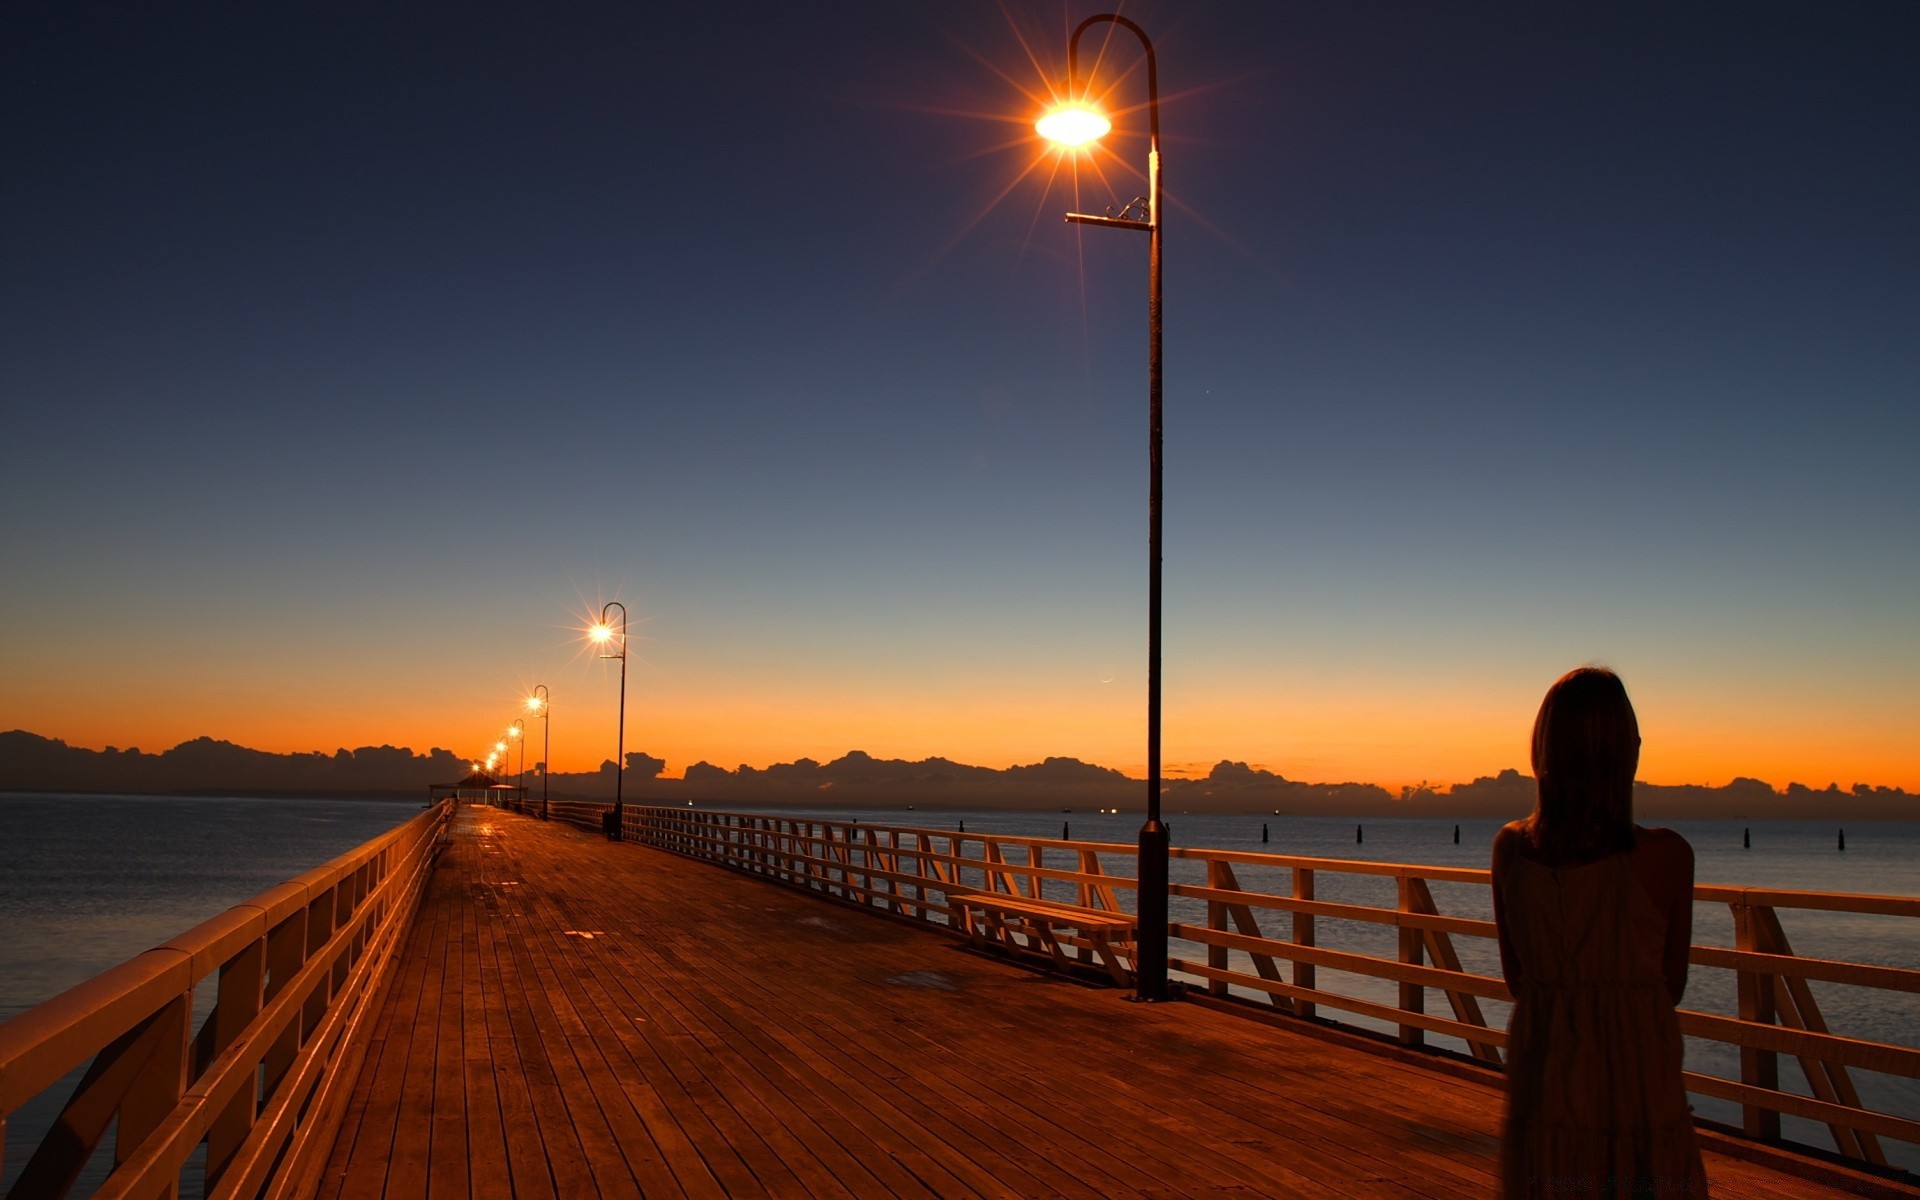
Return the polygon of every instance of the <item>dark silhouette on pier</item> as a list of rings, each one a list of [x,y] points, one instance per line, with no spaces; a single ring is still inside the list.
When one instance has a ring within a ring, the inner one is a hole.
[[[1633,709],[1617,676],[1599,668],[1580,668],[1551,687],[1534,724],[1533,757],[1539,797],[1533,816],[1504,826],[1493,845],[1493,893],[1502,969],[1516,1000],[1509,1030],[1508,1102],[1501,1147],[1503,1194],[1509,1200],[1525,1197],[1634,1195],[1701,1196],[1707,1189],[1683,1079],[1683,1045],[1675,1008],[1686,984],[1692,923],[1693,854],[1685,840],[1671,830],[1642,828],[1633,823],[1632,802],[1640,739]]]

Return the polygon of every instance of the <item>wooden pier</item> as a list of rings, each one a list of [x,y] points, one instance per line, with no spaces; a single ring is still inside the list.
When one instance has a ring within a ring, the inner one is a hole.
[[[320,1197],[862,1197],[1489,1196],[1494,1191],[1500,1093],[1487,1083],[1437,1072],[1351,1038],[1292,1032],[1193,1004],[1134,1005],[1123,992],[1013,965],[933,933],[701,863],[500,810],[465,809],[424,899],[319,1188]],[[1717,1194],[1756,1198],[1856,1195],[1840,1177],[1827,1184],[1712,1152],[1707,1158]]]
[[[1130,928],[1120,846],[673,809],[626,809],[623,844],[599,836],[601,804],[553,804],[550,815],[447,804],[0,1025],[0,1119],[25,1135],[30,1154],[4,1162],[10,1200],[92,1194],[105,1200],[301,1198],[868,1197],[1479,1197],[1494,1194],[1504,1032],[1479,1002],[1503,1003],[1504,984],[1462,968],[1455,939],[1488,938],[1489,921],[1437,911],[1430,886],[1485,887],[1485,872],[1177,847],[1182,973],[1199,984],[1182,999],[1148,1006],[1129,1001]],[[1695,968],[1738,974],[1742,1016],[1682,1012],[1695,1034],[1741,1048],[1740,1080],[1689,1075],[1692,1090],[1741,1103],[1749,1136],[1703,1132],[1715,1195],[1739,1197],[1920,1196],[1910,1183],[1876,1171],[1887,1138],[1920,1143],[1920,1122],[1860,1100],[1853,1071],[1920,1077],[1920,1050],[1828,1033],[1806,981],[1920,993],[1920,971],[1795,957],[1774,912],[1811,907],[1910,919],[1920,899],[1700,887],[1696,899],[1730,904],[1744,931],[1738,948],[1694,947]],[[1860,1169],[1791,1149],[1776,1133],[1781,1116],[1825,1122]],[[1325,925],[1391,930],[1386,957],[1329,945]],[[1370,878],[1394,898],[1386,907],[1328,898],[1339,875]],[[1395,1035],[1370,1037],[1315,1017],[1335,1010],[1385,1022]],[[1332,986],[1335,973],[1391,984],[1399,1002]],[[1777,1087],[1781,1059],[1800,1062],[1815,1094]],[[1427,1037],[1456,1038],[1466,1052],[1451,1057],[1423,1048]],[[1425,1010],[1428,993],[1447,997],[1448,1015]]]

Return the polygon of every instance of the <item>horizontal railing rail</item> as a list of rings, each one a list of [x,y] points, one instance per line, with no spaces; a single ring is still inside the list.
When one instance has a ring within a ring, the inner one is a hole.
[[[1386,1025],[1403,1046],[1424,1047],[1429,1035],[1455,1039],[1475,1061],[1498,1069],[1506,1043],[1504,1011],[1490,1015],[1486,1003],[1509,1004],[1512,997],[1498,972],[1487,870],[1176,847],[1170,893],[1170,968],[1215,997],[1251,1000],[1278,1014],[1323,1020],[1325,1011]],[[1732,994],[1731,1012],[1680,1011],[1681,1032],[1738,1060],[1738,1078],[1689,1070],[1688,1089],[1739,1106],[1741,1131],[1758,1140],[1780,1141],[1783,1115],[1825,1125],[1839,1154],[1875,1166],[1887,1166],[1882,1137],[1920,1145],[1920,1119],[1863,1102],[1852,1073],[1866,1070],[1905,1080],[1920,1079],[1920,1048],[1835,1033],[1810,985],[1866,990],[1870,999],[1920,993],[1920,969],[1796,956],[1778,915],[1791,909],[1920,919],[1920,898],[1700,885],[1694,900],[1731,912],[1734,946],[1693,946],[1694,993]],[[628,805],[622,836],[899,917],[962,932],[965,918],[948,893],[976,889],[1132,913],[1134,846],[788,816]],[[577,804],[564,818],[556,801],[553,816],[597,831],[607,804]],[[1797,1063],[1806,1091],[1784,1087],[1781,1059]],[[1453,900],[1448,913],[1436,901],[1435,884]],[[1446,1008],[1427,1011],[1436,996]]]
[[[400,827],[0,1024],[0,1125],[84,1064],[85,1074],[13,1182],[8,1198],[62,1197],[78,1182],[112,1128],[112,1166],[94,1197],[176,1197],[186,1181],[211,1200],[298,1195],[312,1190],[366,1049],[375,1006],[409,924],[453,806],[447,801]],[[211,1009],[198,1029],[192,1029],[197,991],[212,990]],[[205,1156],[190,1172],[188,1163],[202,1146]]]

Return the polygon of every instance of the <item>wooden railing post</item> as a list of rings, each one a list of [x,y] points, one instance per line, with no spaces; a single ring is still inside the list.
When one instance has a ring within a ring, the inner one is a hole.
[[[1291,941],[1298,946],[1313,947],[1315,943],[1315,919],[1313,914],[1296,911],[1290,915]],[[1291,870],[1293,899],[1312,901],[1315,897],[1315,871],[1296,867]],[[1297,988],[1311,991],[1317,988],[1315,965],[1296,960],[1291,963],[1292,984]],[[1296,1001],[1293,1006],[1295,1014],[1307,1019],[1315,1016],[1316,1007],[1312,1002]]]
[[[1736,970],[1736,986],[1739,1015],[1742,1020],[1772,1025],[1776,1021],[1774,980],[1770,974],[1746,968]],[[1779,1090],[1778,1053],[1743,1045],[1740,1050],[1741,1083],[1773,1091]],[[1779,1112],[1748,1102],[1743,1105],[1743,1131],[1750,1137],[1777,1141],[1781,1132]],[[1737,950],[1754,951],[1763,945],[1754,907],[1743,903],[1731,904]]]
[[[910,885],[915,916],[923,920],[928,918],[926,898],[927,891],[926,882],[931,876],[930,865],[927,857],[932,851],[930,836],[924,833],[914,834],[914,847],[917,852],[915,857],[914,882]]]
[[[266,949],[267,978],[263,992],[263,1003],[271,1001],[298,973],[306,957],[308,908],[303,905],[268,933]],[[301,1039],[301,1029],[297,1022],[288,1027],[263,1058],[263,1090],[266,1097],[273,1094],[297,1055]]]
[[[150,1043],[149,1056],[134,1077],[119,1108],[114,1157],[115,1166],[125,1163],[172,1112],[186,1090],[190,1042],[188,1035],[192,995],[190,991],[173,999],[157,1012],[147,1033]],[[156,1194],[164,1200],[172,1200],[179,1194],[177,1177]]]
[[[221,968],[214,1014],[212,1051],[216,1055],[232,1043],[261,1010],[266,978],[266,940],[255,940]],[[206,1171],[208,1184],[216,1184],[254,1124],[258,1100],[255,1088],[248,1088],[233,1099],[214,1120],[207,1137]]]
[[[1257,938],[1264,936],[1250,905],[1209,900],[1209,927],[1225,930],[1231,927],[1242,935]],[[1243,891],[1230,861],[1208,858],[1209,887],[1228,892]],[[1280,970],[1271,955],[1251,951],[1249,955],[1260,978],[1275,982],[1280,982]],[[1224,946],[1217,946],[1209,943],[1209,969],[1226,970],[1228,965],[1228,952]],[[1293,1005],[1289,999],[1276,993],[1269,993],[1269,1002],[1278,1008],[1291,1012]],[[1226,980],[1210,980],[1210,990],[1219,996],[1229,993]],[[1220,910],[1220,925],[1214,926],[1212,909],[1217,906]]]
[[[1207,862],[1207,887],[1222,890],[1228,889],[1227,878],[1230,870],[1228,864],[1210,858]],[[1210,899],[1207,903],[1207,928],[1212,931],[1224,932],[1227,928],[1227,906],[1222,902]],[[1209,968],[1224,971],[1229,967],[1229,954],[1225,945],[1209,944],[1207,950]],[[1209,979],[1207,991],[1216,996],[1226,997],[1229,990],[1227,981],[1223,979]]]
[[[1079,900],[1080,906],[1118,913],[1122,911],[1115,886],[1107,883],[1092,884],[1083,882]],[[1098,876],[1106,874],[1101,865],[1097,851],[1083,848],[1078,850],[1079,868],[1082,874]]]
[[[1823,1034],[1830,1031],[1806,979],[1776,974],[1775,1006],[1782,1025]],[[1858,1109],[1862,1102],[1846,1065],[1803,1055],[1797,1059],[1816,1099]],[[1888,1163],[1877,1136],[1845,1125],[1829,1123],[1828,1127],[1840,1152],[1882,1167]],[[1756,939],[1767,953],[1789,956],[1795,954],[1773,907],[1760,906],[1753,909]]]
[[[884,886],[887,895],[889,912],[899,913],[903,911],[901,900],[903,889],[900,882],[896,877],[900,874],[900,835],[898,830],[889,830],[887,834],[888,849],[882,856],[883,867],[888,873]]]
[[[1454,973],[1465,973],[1450,935],[1445,930],[1420,930],[1428,959],[1437,967]],[[1455,1018],[1463,1024],[1485,1028],[1487,1023],[1477,999],[1472,994],[1454,989],[1444,989]],[[1413,913],[1438,916],[1438,910],[1426,880],[1414,876],[1403,880],[1410,892]],[[1499,1050],[1491,1041],[1468,1038],[1469,1047],[1475,1056],[1493,1065],[1499,1065],[1501,1061]]]
[[[1403,924],[1398,927],[1398,961],[1404,964],[1417,966],[1422,964],[1424,940],[1419,929]],[[1424,986],[1403,982],[1398,985],[1399,1007],[1403,1012],[1424,1013]],[[1397,911],[1403,915],[1415,911],[1413,880],[1403,876],[1397,878]],[[1399,1027],[1399,1040],[1403,1045],[1416,1046],[1425,1044],[1425,1032],[1420,1026],[1402,1023]]]
[[[306,945],[302,958],[303,963],[329,941],[336,927],[334,922],[336,888],[330,887],[311,900],[307,906]],[[300,1025],[299,1043],[303,1045],[324,1015],[336,982],[331,976],[324,986],[316,988],[307,1000]]]
[[[1008,870],[1000,844],[990,838],[983,840],[983,890],[1004,892],[1010,895],[1019,895],[1019,888]]]

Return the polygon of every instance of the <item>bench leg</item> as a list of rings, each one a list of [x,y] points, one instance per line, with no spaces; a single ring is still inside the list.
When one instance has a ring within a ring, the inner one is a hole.
[[[1037,927],[1045,946],[1051,957],[1055,969],[1063,973],[1067,972],[1069,968],[1068,960],[1062,948],[1056,939],[1054,930],[1050,924],[1042,922]]]
[[[1014,948],[1012,935],[1001,915],[990,910],[983,910],[983,923],[987,932],[986,941],[1000,943],[1010,954]]]
[[[1107,937],[1102,934],[1089,935],[1094,944],[1095,951],[1117,985],[1124,987],[1129,985],[1129,979],[1114,953]]]

